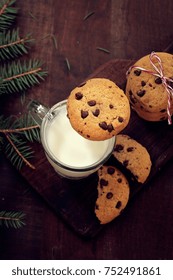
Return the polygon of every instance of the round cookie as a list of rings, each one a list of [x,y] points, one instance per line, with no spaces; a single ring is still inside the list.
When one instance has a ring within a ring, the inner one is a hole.
[[[162,121],[167,119],[167,112],[168,111],[164,110],[159,113],[150,112],[146,111],[143,107],[139,108],[136,108],[136,105],[134,108],[132,105],[132,109],[134,109],[139,116],[144,119],[148,121]]]
[[[108,79],[102,78],[94,78],[87,81],[80,86],[75,88],[70,94],[67,101],[67,110],[69,119],[72,126],[76,131],[84,137],[91,140],[103,140],[108,139],[116,135],[126,127],[129,121],[130,115],[130,105],[128,99],[122,90],[113,82]]]
[[[136,68],[132,67],[129,72],[127,78],[126,90],[126,94],[133,108],[142,118],[153,121],[159,121],[163,119],[167,118],[167,114],[168,94],[164,86],[163,86],[161,78]],[[168,53],[160,52],[155,53],[161,60],[163,68],[164,76],[173,79],[173,55]],[[134,66],[143,68],[156,73],[156,71],[153,67],[150,62],[149,55],[147,55],[137,61]],[[153,63],[158,67],[159,67],[158,63],[154,57]],[[172,99],[172,105],[170,111],[172,115],[173,112],[173,97]],[[153,113],[153,117],[148,116],[148,112]],[[168,83],[172,88],[173,86],[172,82],[168,81]],[[145,110],[140,114],[142,108]],[[146,117],[145,116],[145,111],[147,112]]]
[[[127,135],[119,134],[116,138],[115,148],[113,154],[114,157],[127,169],[131,172],[139,183],[144,183],[148,177],[150,172],[152,163],[151,162],[150,156],[146,148],[143,146],[138,142]]]
[[[96,201],[95,212],[95,213],[101,224],[105,224],[110,222],[118,216],[119,216],[122,211],[126,206],[129,199],[129,195],[130,191],[128,182],[126,178],[116,167],[112,166],[102,166],[98,171],[99,180],[97,188],[98,192],[98,197]]]
[[[131,108],[142,118],[148,121],[159,121],[166,120],[168,116],[167,115],[167,109],[162,109],[158,112],[159,111],[153,112],[149,111],[147,107],[142,103],[142,101],[136,99],[130,90],[130,94],[129,92],[128,97],[131,102]],[[172,110],[173,105],[172,103],[171,110]]]

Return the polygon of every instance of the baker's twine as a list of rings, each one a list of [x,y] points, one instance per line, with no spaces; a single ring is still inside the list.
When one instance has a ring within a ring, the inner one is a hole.
[[[164,71],[163,67],[162,62],[159,56],[153,51],[149,56],[150,62],[152,66],[156,72],[154,72],[150,70],[145,69],[145,68],[134,65],[129,68],[127,72],[127,76],[129,74],[132,69],[137,69],[145,72],[161,79],[163,85],[166,90],[168,98],[167,107],[168,125],[172,124],[171,115],[171,111],[170,113],[171,107],[171,102],[173,95],[173,89],[170,84],[173,83],[173,79],[164,76]],[[156,66],[156,62],[158,62],[158,66]],[[154,60],[155,58],[155,62],[154,64]]]

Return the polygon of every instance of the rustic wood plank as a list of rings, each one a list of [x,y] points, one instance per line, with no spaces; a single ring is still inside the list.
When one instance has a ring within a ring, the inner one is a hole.
[[[35,161],[36,165],[36,170],[30,171],[27,167],[20,172],[31,185],[47,202],[55,211],[56,213],[60,214],[69,225],[79,234],[86,237],[92,237],[96,235],[102,227],[96,218],[94,212],[94,208],[97,195],[97,175],[95,174],[85,179],[78,181],[64,179],[57,175],[48,162],[40,144],[37,148],[37,153]],[[129,124],[123,132],[129,135],[138,141],[146,147],[151,155],[152,165],[152,169],[148,181],[150,181],[157,173],[173,156],[173,139],[172,126],[168,126],[167,122],[152,123],[143,120],[132,110]],[[97,77],[103,77],[111,79],[124,89],[126,80],[126,72],[133,61],[125,60],[112,60],[99,68],[88,78]],[[141,189],[144,185],[139,185],[132,189],[131,192],[135,193]]]
[[[52,105],[68,95],[71,89],[83,80],[98,67],[111,59],[117,58],[136,59],[154,50],[164,50],[172,40],[172,22],[173,0],[138,1],[134,0],[119,0],[113,1],[105,0],[95,1],[89,0],[85,1],[31,0],[19,0],[15,2],[19,8],[18,23],[22,34],[32,33],[35,42],[29,51],[29,57],[35,57],[43,60],[49,73],[45,83],[29,91],[29,97],[37,99],[48,105]],[[26,213],[26,226],[18,231],[4,229],[0,232],[1,240],[0,258],[17,259],[87,259],[91,258],[102,259],[172,259],[173,255],[172,246],[172,197],[172,167],[171,163],[164,167],[164,171],[156,176],[148,188],[143,188],[128,207],[126,214],[104,228],[96,238],[87,242],[78,237],[52,210],[39,194],[14,169],[5,158],[1,156],[1,177],[0,208],[10,210],[20,210]],[[5,99],[1,97],[0,110],[7,116],[12,113],[17,114],[21,112],[22,108],[19,95],[15,95]],[[55,49],[53,41],[50,36],[40,41],[48,33],[52,33],[56,36],[59,49]],[[82,17],[91,11],[95,11],[94,15],[84,22]],[[97,50],[97,46],[110,49],[110,55]],[[68,56],[71,66],[71,70],[69,73],[64,60]],[[63,34],[65,39],[61,52],[59,48],[62,42]],[[36,20],[30,16],[29,12],[36,16]],[[28,191],[24,192],[27,187]]]

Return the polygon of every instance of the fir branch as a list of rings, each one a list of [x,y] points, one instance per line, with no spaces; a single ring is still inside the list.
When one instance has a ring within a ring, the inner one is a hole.
[[[19,171],[24,163],[32,169],[36,169],[35,168],[28,160],[29,159],[33,156],[33,151],[27,144],[26,146],[26,142],[25,142],[18,137],[17,137],[13,134],[9,134],[5,133],[6,138],[8,141],[8,142],[5,147],[5,153],[7,157],[11,162]]]
[[[11,32],[10,30],[7,32],[3,31],[0,37],[0,61],[4,61],[16,58],[24,54],[27,54],[28,52],[28,47],[27,43],[31,41],[32,40],[29,34],[24,38],[20,38],[18,29],[16,30],[13,29]]]
[[[23,135],[27,141],[28,140],[29,142],[33,142],[35,141],[40,142],[40,132],[39,125],[35,124],[34,120],[33,119],[30,115],[31,114],[24,114],[21,118],[17,118],[13,123],[13,127],[12,125],[11,129],[6,129],[8,130],[10,130],[6,132],[11,133],[20,133],[20,135]]]
[[[0,5],[0,32],[1,32],[7,29],[11,26],[15,19],[18,11],[18,9],[12,5],[17,1],[15,0],[1,0]]]
[[[0,116],[0,132],[4,137],[6,141],[2,141],[1,146],[3,146],[3,150],[7,157],[12,163],[12,164],[16,166],[16,168],[20,170],[23,164],[24,163],[32,169],[36,169],[35,168],[29,161],[30,158],[33,157],[33,150],[27,144],[25,140],[29,141],[30,142],[36,141],[40,141],[40,137],[38,125],[35,125],[34,122],[30,116],[31,115],[25,115],[20,118],[14,120],[12,117],[4,119],[3,116]]]
[[[25,225],[24,218],[25,215],[21,212],[16,212],[12,211],[10,212],[4,211],[0,211],[0,226],[1,226],[5,225],[8,229],[9,227],[14,228],[16,228],[14,229],[20,228]]]
[[[1,67],[0,68],[1,77],[0,80],[0,94],[12,93],[25,91],[31,87],[35,85],[36,85],[40,84],[40,80],[44,80],[44,76],[46,76],[47,72],[43,70],[42,71],[42,66],[40,61],[36,60],[29,60],[28,62],[24,61],[22,65],[20,61],[16,62],[11,62],[13,63],[5,65]]]

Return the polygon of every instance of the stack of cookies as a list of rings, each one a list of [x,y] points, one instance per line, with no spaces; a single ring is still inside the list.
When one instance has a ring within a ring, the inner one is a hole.
[[[148,121],[159,121],[166,120],[168,117],[167,111],[168,101],[168,92],[163,84],[162,79],[159,75],[153,75],[151,72],[158,74],[156,70],[151,63],[150,56],[151,55],[147,55],[137,61],[131,69],[130,69],[127,77],[126,94],[130,102],[132,107],[137,113],[140,117]],[[173,80],[173,55],[168,53],[158,52],[154,54],[156,54],[161,62],[161,66],[156,58],[153,58],[153,62],[155,66],[159,69],[163,70],[163,75],[167,78],[167,84],[173,88],[172,78]],[[170,111],[171,116],[173,112],[173,99],[170,95],[171,102]],[[142,68],[148,71],[140,70]]]

